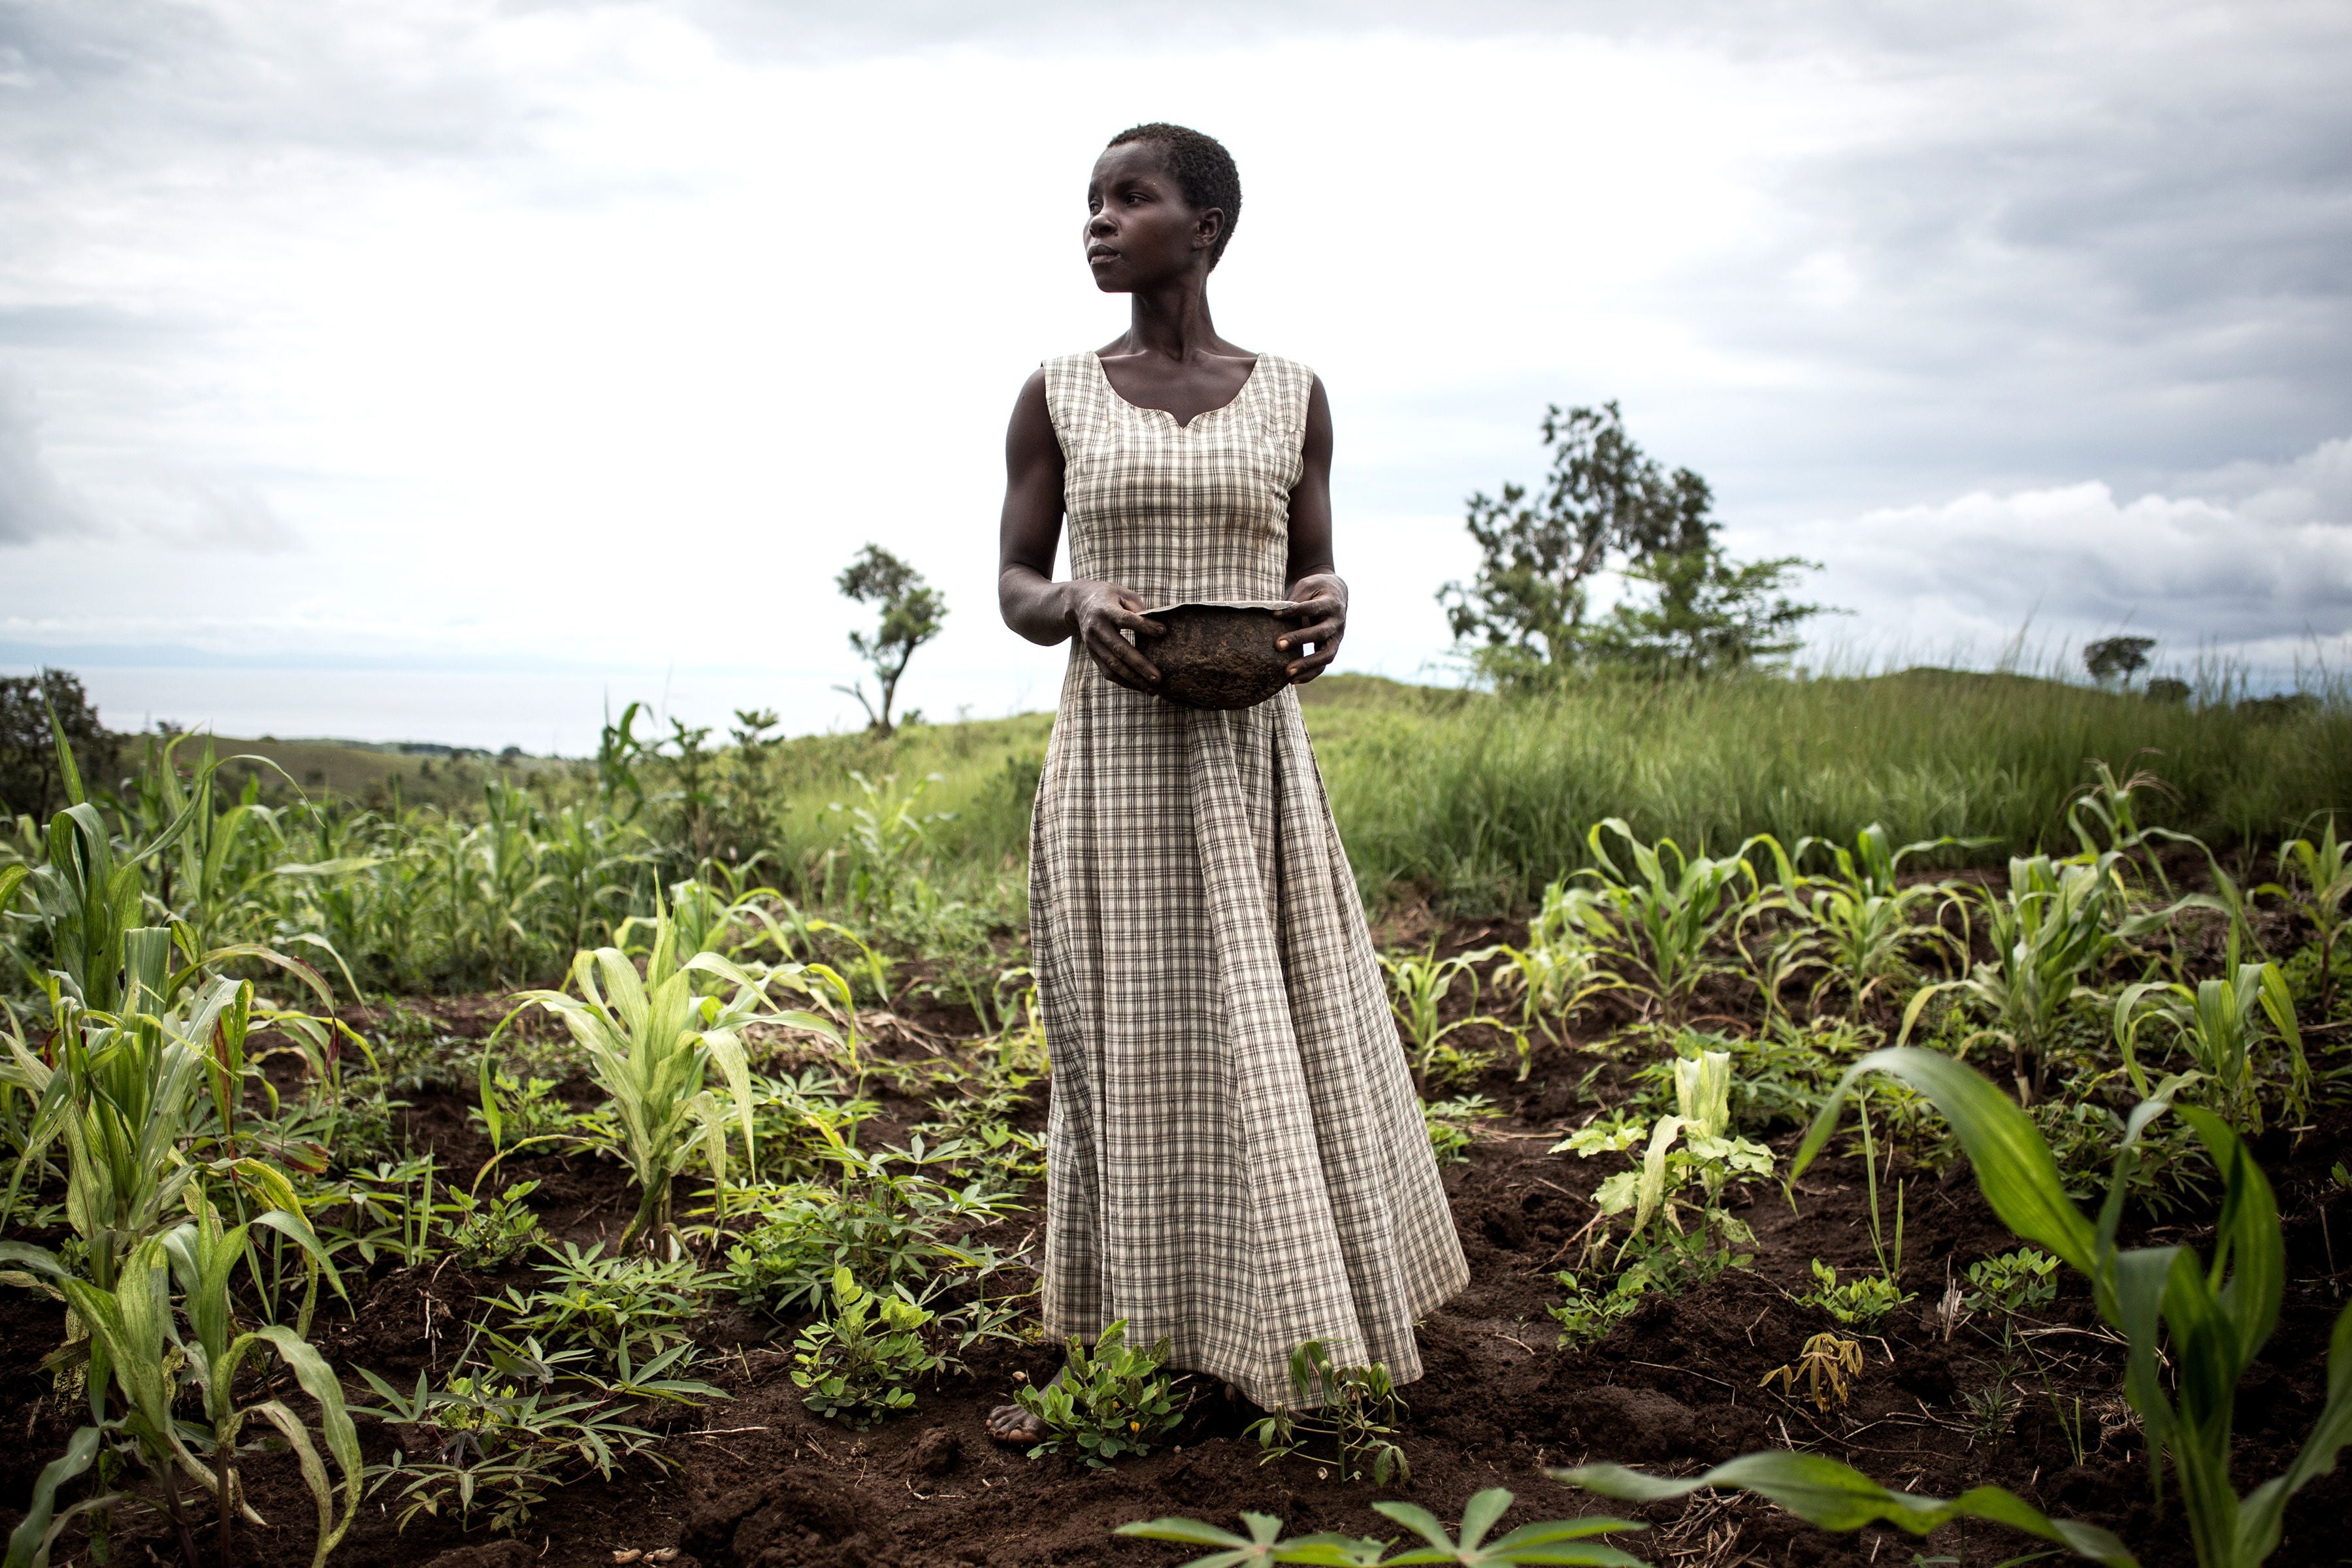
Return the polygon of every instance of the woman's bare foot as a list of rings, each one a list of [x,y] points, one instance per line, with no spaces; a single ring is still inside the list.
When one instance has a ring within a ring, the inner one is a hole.
[[[1027,1446],[1041,1442],[1047,1435],[1045,1426],[1034,1414],[1016,1402],[992,1407],[984,1419],[984,1428],[992,1440],[1008,1445]],[[1060,1381],[1063,1373],[1058,1371],[1049,1384]]]

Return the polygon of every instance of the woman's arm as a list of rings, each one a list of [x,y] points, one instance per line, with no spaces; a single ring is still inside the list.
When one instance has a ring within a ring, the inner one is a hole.
[[[1065,460],[1047,405],[1043,370],[1031,375],[1018,397],[1007,434],[1007,488],[1000,531],[1000,606],[1006,625],[1033,642],[1051,646],[1076,635],[1108,679],[1133,689],[1150,690],[1160,673],[1120,633],[1121,627],[1157,636],[1163,627],[1140,615],[1142,600],[1117,584],[1080,580],[1056,583],[1050,578],[1063,521]]]
[[[1331,663],[1346,633],[1349,590],[1334,568],[1329,479],[1333,442],[1332,424],[1324,387],[1318,376],[1312,384],[1302,443],[1303,470],[1290,498],[1286,575],[1291,604],[1287,613],[1308,623],[1278,639],[1277,646],[1288,649],[1312,645],[1314,651],[1293,661],[1288,668],[1295,685],[1314,679]]]

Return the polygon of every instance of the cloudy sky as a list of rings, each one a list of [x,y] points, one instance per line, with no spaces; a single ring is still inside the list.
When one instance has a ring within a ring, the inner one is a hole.
[[[906,697],[938,717],[1049,704],[1063,657],[1013,639],[993,612],[1003,422],[1030,366],[1118,333],[1125,301],[1093,292],[1077,242],[1086,169],[1110,132],[1149,118],[1197,124],[1235,151],[1246,204],[1212,296],[1225,335],[1315,365],[1335,407],[1340,564],[1357,591],[1349,667],[1445,679],[1438,583],[1468,570],[1463,497],[1539,472],[1543,405],[1615,400],[1651,452],[1708,476],[1734,547],[1822,562],[1822,657],[1852,663],[1997,658],[2021,634],[2042,658],[2118,630],[2280,678],[2352,648],[2352,7],[2329,4],[1910,5],[1225,3],[1182,6],[588,3],[0,0],[0,668],[58,661],[82,672],[116,725],[163,716],[255,731],[585,747],[604,700],[651,699],[698,723],[767,705],[801,731],[851,723],[849,626],[830,579],[866,539],[903,552],[948,592],[950,630],[916,660]]]

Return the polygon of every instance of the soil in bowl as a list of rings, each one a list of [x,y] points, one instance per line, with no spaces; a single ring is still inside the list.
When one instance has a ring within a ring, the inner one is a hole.
[[[1140,638],[1138,645],[1162,675],[1157,692],[1162,699],[1181,706],[1217,710],[1246,709],[1269,699],[1289,683],[1287,666],[1296,655],[1275,645],[1289,626],[1268,603],[1188,603],[1144,612],[1167,628],[1163,637]]]

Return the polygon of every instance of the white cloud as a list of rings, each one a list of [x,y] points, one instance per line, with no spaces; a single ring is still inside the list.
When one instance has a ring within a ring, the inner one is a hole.
[[[1124,322],[1076,263],[1076,190],[1094,146],[1139,118],[1190,120],[1235,146],[1250,203],[1214,293],[1228,334],[1316,364],[1338,413],[1340,560],[1358,584],[1353,663],[1412,675],[1448,646],[1431,591],[1465,568],[1461,498],[1537,472],[1542,405],[1620,399],[1645,447],[1707,475],[1747,553],[1804,550],[1834,568],[1821,597],[1868,612],[1846,625],[2004,637],[2031,612],[2192,637],[2294,635],[2259,598],[2276,584],[2316,627],[2328,622],[2326,553],[2261,493],[2324,482],[2284,459],[2352,427],[2352,279],[2333,261],[2352,247],[2352,101],[2334,88],[2351,16],[2339,5],[1699,6],[1203,1],[1181,22],[1053,0],[1001,7],[424,0],[394,7],[128,1],[0,9],[0,368],[39,397],[40,441],[0,414],[0,496],[38,494],[38,533],[0,513],[0,647],[189,647],[220,658],[739,670],[717,707],[779,704],[799,728],[855,717],[827,689],[852,672],[831,574],[868,537],[906,554],[947,590],[955,614],[911,673],[909,699],[937,712],[1047,700],[1062,659],[1004,633],[992,612],[1003,421],[1021,376],[1043,355],[1108,340]],[[2077,541],[2022,574],[2000,529]],[[517,740],[541,744],[542,718],[519,700]]]
[[[39,426],[29,395],[8,377],[0,376],[0,548],[23,543],[42,536],[83,531],[89,521],[79,503],[64,490],[51,471],[43,448]]]
[[[2073,645],[2123,630],[2158,637],[2161,658],[2182,664],[2216,656],[2273,677],[2315,652],[2340,655],[2352,635],[2352,439],[2336,438],[2284,465],[2237,464],[2174,496],[2152,492],[2124,500],[2105,482],[1969,494],[1938,504],[1874,510],[1851,521],[1814,522],[1783,535],[1828,567],[1817,584],[1822,598],[1856,610],[1857,621],[1824,634],[1833,641],[1926,654],[1944,647],[2000,646],[2032,621],[2042,637]]]

